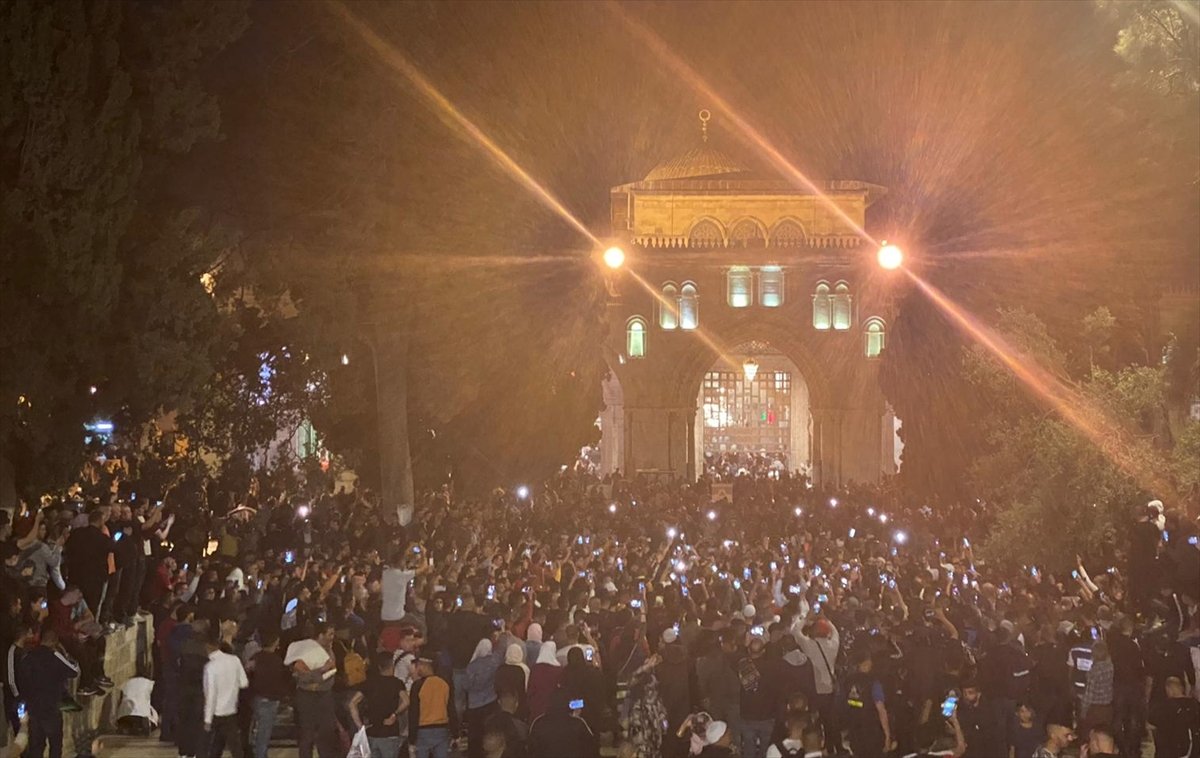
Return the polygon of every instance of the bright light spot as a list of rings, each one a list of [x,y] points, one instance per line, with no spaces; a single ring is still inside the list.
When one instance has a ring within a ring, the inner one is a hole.
[[[667,529],[666,534],[667,538],[672,540],[676,538],[678,534],[676,527],[671,527]]]
[[[201,284],[206,293],[210,295],[214,294],[216,282],[215,275],[211,272],[204,272],[199,278]]]
[[[114,429],[114,424],[110,421],[102,421],[104,420],[95,422],[92,426],[92,430],[103,433],[111,433]]]
[[[611,269],[617,269],[621,267],[625,260],[625,252],[619,247],[614,246],[605,250],[603,254],[604,263]]]
[[[880,266],[885,269],[892,270],[899,268],[903,262],[903,253],[899,247],[893,244],[888,244],[885,240],[877,255],[877,259]]]
[[[759,365],[757,361],[753,358],[747,358],[743,364],[743,368],[745,379],[747,383],[753,383],[758,371]]]
[[[880,523],[885,524],[888,522],[889,518],[886,514],[880,514],[879,519]]]
[[[838,500],[835,498],[831,498],[829,502],[830,506],[831,507],[836,508],[838,504]]]
[[[852,527],[852,528],[849,529],[849,533],[848,534],[849,538],[854,538],[856,535],[856,529]]]
[[[89,385],[89,394],[94,395],[97,393],[98,389],[95,385],[91,385],[90,387]]]
[[[716,520],[717,514],[715,510],[710,510],[707,514],[707,518],[711,521]]]
[[[617,503],[613,503],[608,506],[608,508],[609,512],[615,514],[617,511]]]
[[[678,560],[674,565],[676,571],[681,573],[687,570],[687,563],[682,560]]]
[[[796,507],[794,510],[794,515],[798,517],[802,515],[803,511],[801,507]]]
[[[901,545],[907,543],[908,535],[903,531],[899,530],[894,533],[893,538],[896,543]]]
[[[302,519],[307,518],[310,514],[310,507],[307,505],[302,505],[297,508],[297,515]]]
[[[348,354],[343,354],[341,357],[341,364],[344,366],[349,365],[350,361]]]
[[[519,499],[523,500],[529,497],[529,489],[526,485],[522,485],[516,488],[516,494]]]
[[[868,516],[874,517],[875,515],[875,510],[872,506],[867,509]]]

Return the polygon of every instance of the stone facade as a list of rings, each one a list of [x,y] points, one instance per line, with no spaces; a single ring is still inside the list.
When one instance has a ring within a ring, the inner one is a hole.
[[[750,170],[706,143],[656,168],[646,179],[611,189],[613,238],[628,253],[625,266],[610,274],[607,307],[608,338],[603,351],[612,372],[604,391],[606,407],[601,416],[605,470],[694,479],[702,471],[698,395],[704,375],[716,366],[740,367],[738,348],[746,343],[765,344],[795,364],[806,394],[807,418],[793,419],[807,438],[791,446],[804,460],[790,460],[790,468],[810,470],[819,482],[873,481],[895,469],[891,414],[877,385],[878,359],[867,356],[865,325],[873,318],[885,334],[893,312],[887,273],[874,264],[875,248],[861,240],[868,207],[885,192],[880,186],[858,181],[824,182],[812,188]],[[813,310],[828,308],[840,282],[839,324],[817,329],[825,317]],[[644,326],[644,356],[631,354],[627,331],[635,320]],[[730,268],[747,266],[749,278],[730,282]],[[730,289],[747,291],[745,307],[734,307]],[[684,307],[678,297],[686,284],[697,296]],[[693,304],[699,320],[694,329],[682,315]],[[663,324],[663,309],[673,310]]]

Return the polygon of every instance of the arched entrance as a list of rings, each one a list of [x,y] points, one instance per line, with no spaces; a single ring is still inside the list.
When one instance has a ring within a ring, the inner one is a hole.
[[[754,341],[741,344],[712,364],[701,380],[696,400],[695,445],[696,475],[707,473],[715,479],[728,480],[742,470],[765,474],[775,471],[799,471],[810,475],[812,458],[810,397],[808,385],[798,366],[784,354],[767,343]]]

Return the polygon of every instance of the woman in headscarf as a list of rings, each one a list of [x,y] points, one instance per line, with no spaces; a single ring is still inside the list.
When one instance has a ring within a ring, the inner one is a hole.
[[[557,647],[553,641],[547,641],[541,645],[538,657],[531,670],[527,693],[527,699],[530,721],[544,714],[548,708],[552,695],[558,688],[563,671],[557,660]]]
[[[495,682],[500,663],[499,651],[494,651],[492,643],[489,638],[483,638],[478,643],[466,670],[467,709],[465,714],[468,734],[468,758],[484,758],[483,748],[484,724],[487,718],[498,710]]]
[[[539,656],[543,638],[543,627],[537,623],[531,623],[526,630],[525,651],[525,661],[531,664],[531,665],[537,661]]]
[[[523,719],[527,718],[527,711],[526,694],[530,672],[529,668],[525,663],[525,655],[524,646],[518,643],[512,643],[506,649],[504,664],[499,667],[495,677],[495,686],[497,698],[507,693],[515,696],[518,706],[517,715]]]

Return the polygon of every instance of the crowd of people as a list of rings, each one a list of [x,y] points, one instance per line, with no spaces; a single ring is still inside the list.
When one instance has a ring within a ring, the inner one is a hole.
[[[560,758],[598,756],[603,748],[631,757],[962,756],[973,758],[1137,757],[1149,733],[1158,758],[1200,755],[1200,559],[1196,522],[1157,503],[1132,505],[1128,528],[1103,554],[1066,560],[1060,567],[1013,566],[975,556],[993,515],[986,503],[910,505],[880,488],[816,488],[802,475],[741,476],[732,502],[714,501],[710,480],[688,483],[607,477],[571,469],[538,487],[502,490],[481,501],[458,497],[448,489],[426,494],[410,513],[381,508],[369,493],[286,493],[253,483],[246,492],[217,494],[201,483],[147,493],[119,480],[100,495],[23,505],[1,533],[4,608],[0,628],[7,726],[29,731],[25,758],[60,757],[63,713],[113,686],[104,669],[106,638],[146,613],[154,623],[153,698],[160,740],[176,744],[179,757],[265,756],[291,711],[299,755],[443,758],[458,750],[471,758]]]

